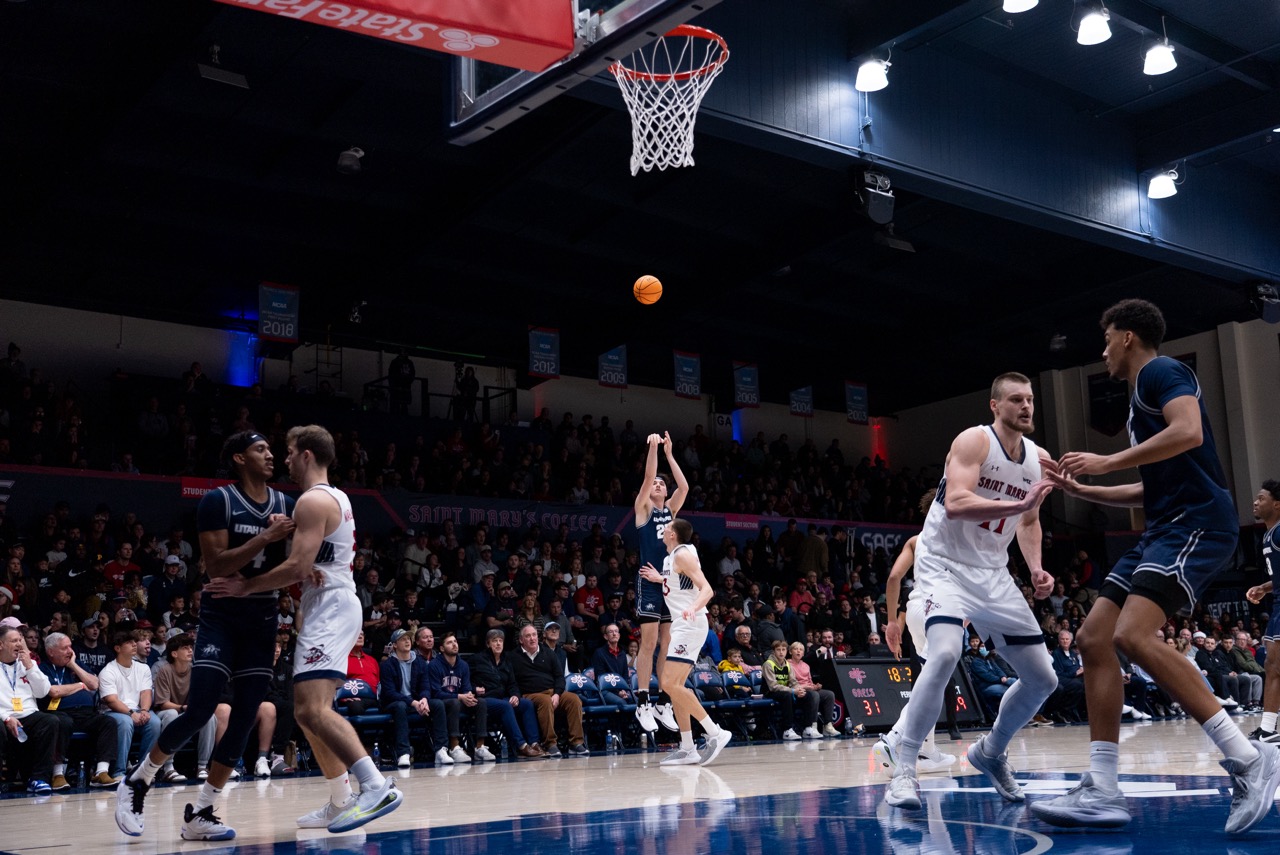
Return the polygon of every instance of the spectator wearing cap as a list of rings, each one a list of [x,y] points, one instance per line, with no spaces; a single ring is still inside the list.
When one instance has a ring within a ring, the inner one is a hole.
[[[162,572],[153,579],[148,589],[147,617],[154,622],[160,622],[166,608],[170,605],[175,594],[181,595],[184,599],[188,591],[182,559],[177,554],[171,554],[165,558]]]
[[[447,717],[443,700],[430,697],[428,660],[422,657],[415,648],[414,639],[406,630],[393,631],[391,638],[392,652],[380,665],[381,679],[379,690],[380,709],[392,717],[389,739],[394,747],[398,767],[405,768],[411,765],[411,746],[409,734],[411,725],[424,717],[428,719],[434,745],[443,748],[447,740]]]
[[[485,575],[497,576],[500,568],[492,559],[492,547],[486,543],[479,546],[477,559],[472,566],[472,577],[475,582],[481,582]]]
[[[568,676],[571,671],[568,651],[561,642],[561,626],[555,622],[549,622],[544,625],[541,643],[552,652],[559,664],[560,673],[564,676]],[[577,670],[576,666],[571,670]]]
[[[127,606],[128,597],[123,588],[115,591],[112,598],[111,615],[111,622],[117,625],[126,623],[135,625],[138,619],[136,612]]]
[[[117,786],[120,780],[109,775],[110,765],[116,754],[116,734],[112,721],[107,717],[98,714],[95,697],[99,684],[97,677],[80,667],[76,660],[71,637],[55,630],[45,638],[45,659],[39,667],[51,684],[46,711],[59,719],[59,737],[51,785],[56,792],[70,788],[64,775],[73,732],[87,733],[93,746],[92,758],[98,766],[89,781],[81,781],[79,785],[104,788]]]
[[[116,656],[99,673],[99,701],[102,712],[112,718],[116,725],[117,753],[111,769],[112,777],[122,775],[127,767],[130,747],[136,732],[141,735],[140,756],[146,756],[161,732],[160,718],[152,713],[153,685],[150,669],[133,661],[138,641],[133,631],[117,631],[112,637],[112,648]]]
[[[497,597],[495,573],[486,572],[480,578],[479,583],[471,585],[469,592],[475,611],[482,615],[492,599]]]
[[[99,620],[99,613],[95,612],[82,622],[80,636],[74,643],[73,647],[78,665],[85,671],[97,676],[112,657],[110,652],[101,640],[102,629]]]
[[[50,691],[50,683],[46,675],[35,665],[21,632],[13,627],[3,627],[0,631],[0,713],[4,729],[0,755],[19,758],[19,763],[11,763],[12,768],[22,764],[30,768],[28,791],[37,795],[48,795],[51,791],[59,727],[57,718],[37,708],[37,699],[47,697]]]

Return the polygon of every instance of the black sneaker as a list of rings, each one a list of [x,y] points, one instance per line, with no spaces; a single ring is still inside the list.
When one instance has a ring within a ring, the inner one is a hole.
[[[1249,739],[1261,742],[1275,744],[1280,744],[1280,732],[1268,731],[1264,730],[1259,726],[1249,735]]]

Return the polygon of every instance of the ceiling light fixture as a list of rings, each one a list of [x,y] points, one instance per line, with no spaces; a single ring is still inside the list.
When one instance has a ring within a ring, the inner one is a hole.
[[[1003,5],[1003,11],[1009,13],[1021,13],[1031,9],[1038,5],[1039,0],[1004,0]]]
[[[361,160],[365,153],[361,148],[353,146],[340,154],[337,163],[337,169],[340,173],[351,175],[360,173],[362,169]]]
[[[869,59],[861,64],[858,70],[855,82],[855,90],[863,92],[870,92],[882,90],[888,86],[887,71],[891,64],[888,60]]]
[[[1147,195],[1151,199],[1161,199],[1176,196],[1179,174],[1174,168],[1158,172],[1150,178]]]
[[[1082,45],[1095,45],[1107,41],[1112,35],[1108,22],[1110,18],[1109,12],[1103,4],[1097,7],[1088,7],[1081,20],[1077,34],[1077,42]]]
[[[1146,51],[1143,70],[1144,74],[1153,76],[1167,73],[1178,67],[1174,54],[1174,48],[1169,42],[1164,16],[1161,15],[1163,35],[1163,41],[1154,45]]]

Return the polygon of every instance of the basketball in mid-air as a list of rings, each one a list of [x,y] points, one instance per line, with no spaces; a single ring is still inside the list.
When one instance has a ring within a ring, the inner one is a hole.
[[[661,298],[663,291],[662,283],[655,276],[645,275],[637,279],[633,288],[633,294],[640,303],[647,305],[655,303]]]

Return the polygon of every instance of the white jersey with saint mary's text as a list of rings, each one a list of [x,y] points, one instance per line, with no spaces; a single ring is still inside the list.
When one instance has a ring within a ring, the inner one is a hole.
[[[334,531],[325,537],[315,558],[314,567],[323,574],[325,588],[347,588],[354,592],[355,588],[352,569],[356,544],[356,537],[353,512],[348,496],[343,492],[327,484],[320,484],[310,488],[328,493],[338,503],[341,514],[340,523]]]
[[[926,518],[918,543],[917,552],[942,561],[967,567],[1004,570],[1008,562],[1007,550],[1019,523],[1019,514],[982,521],[948,519],[945,508],[947,483],[944,475]],[[988,434],[989,450],[980,468],[975,494],[982,498],[1013,503],[1024,499],[1031,485],[1042,478],[1038,447],[1026,437],[1021,437],[1021,454],[1016,460],[1008,455],[991,425],[983,427]]]
[[[691,544],[681,544],[664,558],[660,573],[664,576],[663,587],[664,598],[673,619],[683,614],[686,609],[691,609],[697,597],[698,591],[692,579],[678,572],[675,568],[675,555],[682,550],[688,550],[694,561],[698,561],[697,552]],[[694,614],[697,615],[706,614],[705,607]]]

